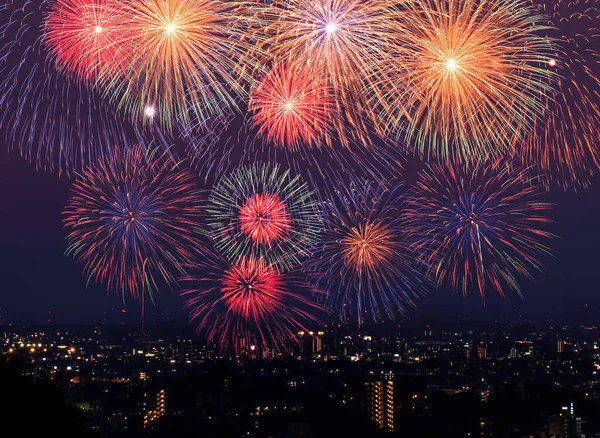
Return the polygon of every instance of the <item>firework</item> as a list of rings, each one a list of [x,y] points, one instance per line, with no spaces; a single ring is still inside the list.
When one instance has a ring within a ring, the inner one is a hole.
[[[87,167],[74,185],[73,193],[64,211],[64,225],[72,230],[67,238],[69,245],[66,253],[85,266],[84,270],[90,279],[107,284],[108,288],[139,298],[144,293],[157,291],[159,277],[169,284],[174,282],[172,269],[181,273],[181,264],[190,260],[191,250],[197,243],[197,230],[200,213],[199,196],[194,186],[192,173],[155,150],[146,155],[144,147],[138,146],[132,148],[118,149],[114,152],[113,157],[102,160],[94,167]]]
[[[117,60],[127,59],[132,55],[127,52],[128,45],[118,43],[125,41],[126,29],[124,25],[124,19],[125,13],[121,2],[114,0],[56,0],[51,6],[51,10],[47,15],[45,23],[45,41],[51,52],[57,59],[58,64],[82,78],[96,80],[104,69],[115,69],[118,65]],[[118,71],[111,71],[107,74],[114,75]]]
[[[597,173],[600,163],[600,152],[598,144],[600,120],[600,54],[597,49],[600,45],[600,4],[597,0],[555,1],[534,0],[533,3],[549,16],[552,27],[545,33],[556,40],[554,57],[547,59],[547,68],[558,73],[559,77],[556,86],[557,94],[552,98],[544,98],[550,116],[536,120],[535,128],[527,131],[524,141],[516,145],[524,145],[525,151],[524,155],[520,146],[515,151],[531,162],[540,165],[545,184],[553,183],[564,188],[589,185],[591,176]]]
[[[442,159],[500,154],[518,133],[520,128],[532,126],[534,118],[545,113],[540,97],[550,92],[552,75],[545,66],[551,51],[550,42],[540,34],[544,27],[544,18],[521,0],[496,0],[484,1],[462,0],[415,0],[403,4],[398,14],[393,33],[395,50],[381,60],[377,76],[380,80],[373,93],[372,103],[377,109],[381,134],[413,141],[421,155],[438,157]]]
[[[14,1],[0,9],[2,44],[0,48],[0,74],[3,79],[0,89],[0,123],[9,150],[18,149],[23,157],[35,163],[37,167],[71,174],[72,170],[79,170],[104,155],[110,155],[115,145],[135,144],[140,141],[142,134],[138,128],[121,121],[105,103],[97,91],[89,83],[74,83],[71,77],[56,69],[56,62],[45,46],[45,38],[39,31],[45,28],[43,17],[47,15],[46,2]],[[144,131],[164,145],[168,142],[157,129]]]
[[[529,280],[533,279],[532,271],[539,271],[543,268],[540,257],[551,252],[544,241],[554,236],[543,228],[552,221],[546,216],[552,207],[540,199],[544,188],[530,183],[535,176],[529,169],[524,169],[515,162],[505,163],[499,160],[491,163],[468,168],[433,165],[419,175],[414,193],[409,202],[411,210],[408,229],[421,239],[415,246],[432,250],[429,258],[432,272],[440,283],[449,283],[454,289],[466,294],[471,287],[476,288],[483,297],[487,288],[495,289],[503,297],[508,289],[520,293],[516,277],[521,276]]]
[[[288,269],[300,263],[300,259],[309,255],[315,243],[319,229],[319,216],[316,202],[306,183],[302,182],[299,176],[292,176],[288,170],[282,171],[279,166],[271,166],[267,164],[256,164],[251,166],[241,167],[222,179],[213,189],[207,210],[211,237],[217,242],[217,247],[224,255],[233,260],[239,257],[252,255],[265,258],[267,262],[283,269]]]
[[[155,121],[168,128],[176,121],[186,126],[192,120],[202,121],[212,117],[224,115],[237,106],[240,96],[246,95],[241,83],[250,78],[245,69],[252,64],[254,50],[251,40],[245,36],[240,9],[242,3],[207,0],[137,0],[125,2],[125,18],[128,31],[124,36],[131,48],[131,59],[118,59],[127,65],[126,78],[104,81],[109,94],[119,108],[125,108],[136,117],[146,121]]]
[[[374,68],[382,57],[386,57],[388,51],[386,43],[389,39],[391,29],[389,25],[394,13],[390,2],[367,2],[359,0],[293,0],[289,1],[277,1],[261,11],[267,24],[263,30],[266,37],[264,43],[268,52],[273,56],[280,59],[292,59],[304,66],[309,66],[321,84],[331,86],[335,97],[336,112],[335,127],[342,143],[348,146],[348,139],[346,135],[347,125],[353,126],[352,135],[363,142],[367,141],[368,129],[363,118],[370,115],[364,97],[366,88],[371,88],[370,80],[377,76]]]
[[[253,124],[260,126],[258,134],[263,135],[278,146],[296,150],[302,145],[319,145],[324,141],[331,146],[331,133],[327,131],[331,123],[331,113],[334,109],[329,95],[330,91],[321,84],[317,82],[306,69],[292,63],[285,63],[274,67],[267,73],[251,94],[249,105],[249,110],[255,113],[253,119]]]
[[[296,336],[297,330],[306,330],[305,324],[318,322],[313,313],[321,308],[302,294],[291,290],[304,290],[309,293],[315,292],[306,285],[281,272],[262,258],[253,256],[242,256],[231,264],[217,254],[212,254],[205,261],[194,264],[190,267],[190,272],[200,272],[201,276],[191,275],[183,279],[191,287],[181,293],[188,298],[185,305],[190,309],[190,319],[198,322],[198,331],[206,335],[209,342],[217,340],[222,350],[232,347],[238,355],[251,346],[258,347],[264,352],[271,351],[281,355],[284,351],[285,347],[298,342]]]
[[[383,182],[378,184],[366,181],[339,187],[330,201],[324,202],[324,230],[321,243],[312,257],[305,262],[305,266],[318,286],[329,293],[327,307],[340,315],[342,321],[355,314],[359,321],[368,318],[376,321],[392,317],[403,310],[405,305],[413,305],[415,298],[422,294],[427,281],[421,268],[415,261],[417,257],[410,248],[416,239],[403,228],[406,220],[398,187],[390,186]]]

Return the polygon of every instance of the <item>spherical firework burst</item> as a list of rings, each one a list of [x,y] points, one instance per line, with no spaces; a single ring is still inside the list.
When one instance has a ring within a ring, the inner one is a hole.
[[[213,189],[208,206],[210,234],[215,241],[218,249],[226,256],[234,260],[241,256],[253,255],[265,258],[267,262],[283,269],[288,269],[299,263],[300,259],[307,256],[314,245],[320,228],[317,204],[307,185],[297,176],[292,176],[288,170],[282,171],[279,166],[271,166],[267,164],[256,164],[251,166],[241,167],[222,179]]]
[[[549,41],[539,33],[544,27],[545,19],[521,0],[494,0],[482,2],[470,0],[415,0],[402,4],[393,33],[396,49],[379,63],[379,85],[375,86],[372,102],[377,108],[381,133],[397,137],[403,135],[414,142],[422,155],[446,158],[468,158],[475,154],[479,156],[496,155],[508,147],[520,128],[532,126],[534,118],[544,113],[541,97],[550,91],[551,74],[545,66],[551,52]],[[489,149],[492,144],[500,150]]]
[[[554,236],[543,228],[551,221],[547,216],[551,206],[541,200],[543,189],[538,185],[530,184],[533,176],[529,170],[521,168],[516,162],[506,163],[497,161],[471,168],[434,165],[419,175],[416,187],[409,202],[411,208],[409,230],[421,239],[416,247],[430,250],[431,271],[440,283],[447,283],[464,294],[472,287],[476,288],[483,297],[488,287],[494,289],[504,296],[507,289],[519,292],[518,275],[533,280],[532,270],[542,270],[541,256],[550,252],[544,241]]]
[[[209,341],[217,340],[222,350],[232,347],[238,355],[252,346],[260,348],[263,352],[272,351],[281,355],[287,346],[298,342],[295,334],[300,330],[306,330],[305,324],[318,322],[314,314],[321,307],[300,293],[291,290],[301,289],[309,293],[315,292],[306,285],[281,272],[262,258],[253,256],[242,256],[231,264],[217,254],[211,254],[206,260],[192,265],[189,271],[202,273],[198,275],[193,274],[183,279],[191,288],[183,291],[182,295],[188,297],[186,305],[190,310],[190,318],[198,322],[198,331],[206,335]]]
[[[328,87],[324,84],[318,83],[307,69],[293,63],[285,63],[274,66],[262,79],[251,93],[249,104],[249,110],[254,112],[253,124],[260,127],[258,133],[277,145],[294,150],[299,148],[301,144],[310,146],[319,145],[324,142],[331,146],[331,114],[334,109]]]
[[[232,108],[236,108],[240,96],[244,94],[243,81],[249,78],[247,70],[252,63],[254,50],[250,39],[245,36],[240,11],[241,3],[235,1],[227,2],[211,0],[136,0],[125,3],[127,33],[123,36],[131,47],[132,59],[121,59],[127,66],[126,79],[120,78],[107,82],[109,93],[118,106],[130,110],[134,116],[146,121],[153,120],[166,127],[171,127],[176,120],[186,126],[191,119],[201,120],[225,114]]]
[[[173,270],[181,272],[181,264],[190,261],[191,250],[197,243],[196,229],[200,218],[199,195],[194,186],[192,173],[155,151],[146,156],[143,146],[116,150],[113,157],[102,160],[94,167],[87,167],[74,186],[73,193],[64,211],[64,225],[72,230],[67,238],[69,245],[67,253],[83,266],[88,276],[98,282],[105,282],[109,288],[139,298],[143,293],[157,291],[159,276],[168,284],[174,281]]]
[[[280,200],[278,196],[273,194],[256,194],[251,197],[243,204],[239,210],[239,218],[241,231],[254,242],[261,245],[268,245],[283,237],[288,232],[291,227],[291,219],[284,203]]]
[[[378,75],[374,69],[382,57],[387,57],[388,50],[386,44],[390,35],[390,21],[394,14],[391,2],[367,2],[359,0],[285,0],[276,2],[261,11],[265,18],[265,47],[275,58],[293,59],[300,64],[310,68],[321,84],[332,86],[335,97],[336,110],[335,127],[342,142],[347,146],[348,140],[346,135],[347,125],[351,125],[353,129],[351,135],[360,140],[366,141],[368,130],[363,117],[371,115],[365,101],[365,87],[370,88],[370,81]]]
[[[531,0],[534,4],[549,16],[552,27],[545,32],[556,41],[553,57],[547,59],[547,67],[560,75],[556,85],[557,94],[551,98],[545,97],[545,103],[550,111],[548,117],[538,119],[533,129],[527,130],[525,138],[522,142],[517,142],[516,152],[521,156],[525,155],[528,161],[540,165],[546,184],[557,184],[564,188],[588,185],[591,177],[600,168],[600,154],[598,126],[600,126],[600,54],[597,49],[600,45],[600,3],[596,0],[560,1]]]
[[[330,200],[324,203],[324,230],[321,244],[305,265],[318,286],[328,292],[328,308],[338,313],[343,321],[353,314],[360,320],[365,319],[379,320],[393,317],[407,305],[413,305],[415,298],[422,294],[427,281],[423,270],[415,261],[417,257],[410,248],[416,238],[405,231],[404,226],[406,219],[402,209],[402,201],[398,187],[390,187],[384,183],[377,184],[366,181],[341,187]]]
[[[120,68],[119,62],[132,56],[127,51],[129,44],[119,44],[125,41],[126,28],[124,24],[125,11],[122,2],[115,0],[55,0],[51,5],[50,11],[47,15],[45,23],[45,41],[60,65],[64,68],[74,73],[80,78],[97,79],[102,70]],[[117,71],[107,71],[109,75],[117,74]]]

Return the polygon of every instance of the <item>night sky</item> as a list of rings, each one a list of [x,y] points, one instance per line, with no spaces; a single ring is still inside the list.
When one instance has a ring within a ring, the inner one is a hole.
[[[62,226],[61,212],[68,198],[71,181],[54,173],[39,170],[19,157],[18,152],[7,153],[6,144],[0,144],[0,237],[0,305],[4,324],[35,324],[47,321],[49,309],[54,323],[89,323],[102,321],[104,312],[114,307],[117,311],[125,308],[132,319],[139,313],[139,304],[128,298],[125,303],[119,294],[107,292],[105,288],[92,282],[88,286],[80,266],[64,255],[66,230]],[[550,243],[557,257],[545,259],[546,272],[537,274],[535,283],[521,281],[524,299],[513,293],[502,299],[490,290],[484,302],[475,292],[466,298],[447,290],[432,291],[418,302],[418,308],[409,310],[405,317],[416,318],[432,322],[460,317],[474,320],[533,321],[555,320],[573,323],[594,321],[600,307],[600,252],[599,204],[600,182],[597,177],[591,188],[580,193],[565,193],[555,189],[546,198],[556,206],[552,217],[557,223],[550,229],[560,237]],[[187,316],[182,308],[182,301],[175,291],[165,290],[156,299],[156,307],[152,312],[155,320],[186,320]]]
[[[3,324],[33,324],[47,322],[49,310],[52,321],[58,323],[90,323],[102,321],[105,312],[113,308],[119,313],[124,307],[134,320],[140,312],[140,304],[129,298],[125,298],[93,282],[87,283],[82,267],[64,254],[67,231],[63,228],[61,212],[67,201],[72,180],[49,171],[38,170],[19,156],[18,152],[7,152],[6,126],[0,129],[0,307]],[[555,189],[547,195],[547,200],[556,206],[552,216],[556,223],[549,228],[560,238],[548,242],[556,256],[542,259],[546,272],[535,274],[536,282],[519,279],[523,298],[510,291],[505,299],[492,290],[487,293],[485,303],[476,291],[466,297],[446,289],[434,290],[417,302],[418,308],[410,309],[404,317],[433,322],[461,317],[472,320],[541,321],[550,319],[567,322],[596,322],[600,306],[600,251],[600,229],[597,225],[600,214],[600,177],[595,177],[589,189],[574,193]],[[187,321],[187,316],[176,290],[163,290],[156,298],[153,318]],[[365,169],[360,165],[366,154],[364,150],[359,151],[358,158],[340,165],[338,158],[326,157],[310,150],[315,162],[339,168],[341,179]],[[42,15],[26,14],[29,28],[23,37],[19,31],[20,51],[37,41]],[[270,148],[257,148],[256,155],[247,156],[245,161],[277,161],[285,167],[286,160]],[[45,54],[28,50],[27,63],[22,64],[22,73],[28,75],[34,65],[44,65]],[[215,165],[206,176],[206,168],[198,168],[198,184],[208,190],[220,166]],[[381,149],[369,156],[371,164],[389,163],[394,168],[387,146],[381,145]],[[232,123],[222,138],[228,137],[241,143],[239,125]],[[416,164],[409,161],[404,172],[392,176],[410,180],[414,178]],[[572,29],[563,23],[565,34],[580,32],[581,25],[574,21]],[[210,149],[216,158],[230,157],[224,148]],[[76,98],[77,88],[73,87],[62,98]],[[53,108],[42,105],[39,113],[52,115]],[[36,74],[45,80],[48,71],[39,67]],[[20,57],[8,56],[7,62],[21,62]],[[289,160],[303,166],[297,156]],[[8,8],[4,13],[12,14],[16,8]],[[104,125],[98,124],[93,127],[103,131]],[[50,81],[49,89],[54,92],[54,82]],[[236,149],[230,149],[236,162]]]

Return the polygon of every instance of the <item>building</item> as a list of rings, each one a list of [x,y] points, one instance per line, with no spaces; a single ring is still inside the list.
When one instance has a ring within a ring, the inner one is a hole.
[[[299,331],[298,334],[302,347],[302,356],[307,357],[312,357],[310,356],[321,354],[323,350],[323,338],[325,334],[323,331],[311,331],[307,332],[303,331]]]
[[[553,436],[557,438],[583,438],[584,436],[582,430],[583,426],[583,422],[582,418],[575,415],[574,403],[572,403],[568,406],[563,407],[561,413],[557,416],[551,418],[548,422],[548,435],[552,437]]]
[[[165,414],[166,405],[165,396],[165,391],[164,389],[157,392],[155,398],[154,409],[149,410],[145,413],[143,421],[143,426],[145,430],[152,427],[154,422],[160,418]]]
[[[557,352],[559,353],[563,353],[564,351],[564,341],[560,340],[558,340],[557,343]]]
[[[322,352],[323,346],[323,338],[324,332],[319,330],[313,338],[313,348],[312,350],[313,354],[317,354]]]
[[[395,432],[395,411],[394,382],[390,380],[366,382],[369,414],[372,420],[378,428],[391,432]]]
[[[479,346],[477,352],[479,360],[480,359],[487,359],[487,348],[484,346]]]

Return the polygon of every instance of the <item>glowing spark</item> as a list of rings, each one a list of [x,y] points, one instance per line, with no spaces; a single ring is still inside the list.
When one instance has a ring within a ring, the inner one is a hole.
[[[103,29],[102,27],[98,25],[99,26],[95,26],[95,32],[99,34],[100,33],[104,30]]]
[[[145,116],[149,118],[153,118],[155,114],[155,110],[154,106],[146,106],[144,110],[144,112]]]
[[[246,27],[239,22],[245,19],[239,10],[241,3],[237,1],[187,0],[146,0],[121,2],[125,11],[125,22],[116,41],[133,49],[127,60],[123,55],[118,57],[127,65],[127,71],[120,80],[108,79],[101,84],[108,89],[112,101],[135,117],[142,115],[142,108],[146,102],[153,101],[159,109],[154,120],[164,129],[171,130],[176,122],[185,128],[197,123],[201,124],[209,119],[222,117],[226,113],[237,108],[240,96],[246,96],[247,92],[242,83],[247,80],[248,75],[242,73],[250,63],[254,63],[252,40],[245,35]]]
[[[325,31],[329,34],[331,34],[335,32],[338,28],[336,24],[334,23],[328,23],[325,27]]]
[[[452,72],[456,71],[457,67],[457,61],[453,58],[449,58],[446,62],[446,68],[451,72]]]

